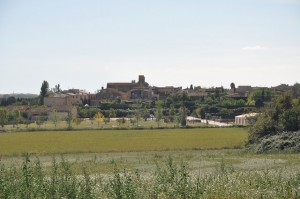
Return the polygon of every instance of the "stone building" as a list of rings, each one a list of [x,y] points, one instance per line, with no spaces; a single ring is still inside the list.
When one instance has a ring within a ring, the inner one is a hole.
[[[147,100],[151,100],[153,96],[153,90],[145,80],[145,79],[144,75],[139,75],[138,82],[134,80],[130,82],[120,83],[107,83],[107,87],[106,89],[102,88],[96,95],[94,100],[91,101],[92,105],[96,105],[100,102],[98,101],[109,100],[114,100],[118,98],[119,98],[124,101],[127,100],[135,100],[140,99]]]
[[[107,87],[106,89],[102,88],[97,94],[96,93],[95,100],[90,101],[92,105],[97,105],[99,102],[107,100],[114,100],[118,98],[122,100],[123,101],[130,101],[142,99],[143,100],[154,100],[166,98],[166,97],[181,91],[183,89],[180,87],[176,88],[171,86],[167,87],[157,87],[149,86],[149,85],[145,80],[145,76],[143,75],[139,75],[138,80],[139,81],[132,80],[131,82],[115,83],[107,83]]]
[[[49,96],[44,98],[44,105],[46,106],[44,112],[48,112],[48,116],[52,114],[53,110],[56,110],[63,118],[67,115],[70,110],[73,116],[73,117],[77,116],[77,110],[76,106],[79,105],[84,105],[87,103],[89,104],[91,100],[95,100],[95,94],[91,94],[82,90],[76,89],[68,89],[70,90],[66,90],[59,93],[53,93],[53,94]],[[34,110],[38,115],[42,110],[38,110],[32,109],[34,113]]]
[[[153,89],[154,96],[155,94],[156,99],[164,99],[169,96],[177,93],[180,93],[182,89],[182,87],[175,87],[171,86],[167,86],[165,87],[155,87],[151,88]]]

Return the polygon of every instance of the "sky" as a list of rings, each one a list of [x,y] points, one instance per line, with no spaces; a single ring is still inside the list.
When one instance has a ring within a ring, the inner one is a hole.
[[[231,81],[237,86],[241,85],[264,86],[275,86],[283,83],[291,85],[300,81],[300,0],[184,0],[147,0],[54,0],[50,1],[42,0],[0,0],[0,93],[39,93],[43,80],[48,81],[51,89],[58,84],[64,89],[79,88],[93,93],[102,87],[106,87],[107,82],[130,82],[138,79],[138,75],[145,75],[147,82],[153,86],[178,86],[187,87],[191,85],[205,87],[211,87],[222,86],[229,89]]]

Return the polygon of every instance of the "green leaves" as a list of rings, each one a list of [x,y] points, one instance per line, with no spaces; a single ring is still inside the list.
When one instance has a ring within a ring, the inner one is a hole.
[[[249,142],[252,143],[260,140],[258,139],[267,135],[273,135],[279,133],[283,131],[296,131],[300,129],[300,104],[295,99],[294,102],[290,93],[284,93],[284,94],[275,99],[264,111],[257,119],[256,123],[252,127],[249,132]]]
[[[8,113],[7,109],[1,108],[0,111],[0,124],[2,127],[3,129],[4,125],[8,122]]]
[[[44,80],[41,87],[40,95],[41,105],[45,104],[44,103],[44,97],[48,96],[49,90],[49,83],[45,80]]]

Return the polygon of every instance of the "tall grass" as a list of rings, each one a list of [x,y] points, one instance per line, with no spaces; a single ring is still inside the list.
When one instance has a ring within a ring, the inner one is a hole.
[[[203,176],[195,175],[189,172],[188,164],[183,162],[178,164],[174,163],[173,159],[170,157],[162,163],[157,163],[155,171],[149,176],[144,176],[137,170],[132,171],[125,169],[120,169],[116,164],[112,174],[105,177],[89,173],[84,164],[82,166],[82,171],[80,175],[73,173],[73,164],[63,159],[58,162],[53,159],[50,171],[44,169],[38,158],[30,158],[26,153],[21,167],[13,166],[5,166],[1,163],[0,170],[0,198],[97,198],[127,199],[160,198],[178,198],[182,199],[193,198],[300,198],[300,171],[279,169],[258,171],[237,171],[223,161],[210,173]]]

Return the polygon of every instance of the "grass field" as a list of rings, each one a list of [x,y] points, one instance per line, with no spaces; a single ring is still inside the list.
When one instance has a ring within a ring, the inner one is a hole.
[[[171,129],[149,130],[108,130],[54,131],[5,133],[0,133],[0,198],[105,198],[109,199],[126,198],[136,199],[161,198],[265,198],[300,198],[300,154],[287,153],[283,154],[254,154],[241,149],[235,149],[243,146],[247,138],[247,130],[240,128],[200,128],[198,129]],[[29,162],[28,156],[19,156],[24,152],[31,153]]]
[[[234,148],[239,148],[243,146],[247,138],[247,131],[242,128],[201,128],[197,129],[170,129],[148,130],[94,130],[72,131],[56,131],[32,132],[4,133],[0,134],[0,156],[9,156],[20,155],[24,152],[38,154],[59,154],[96,152],[94,153],[111,152],[146,151],[176,150],[199,149],[211,149]]]
[[[66,154],[62,157],[58,155],[39,155],[37,160],[34,154],[30,157],[30,161],[19,156],[3,157],[0,161],[0,198],[93,198],[116,199],[121,198],[140,199],[159,198],[163,199],[174,198],[273,198],[300,198],[300,156],[296,154],[255,154],[247,153],[241,149],[219,149],[217,150],[181,150],[134,152],[84,153]]]

